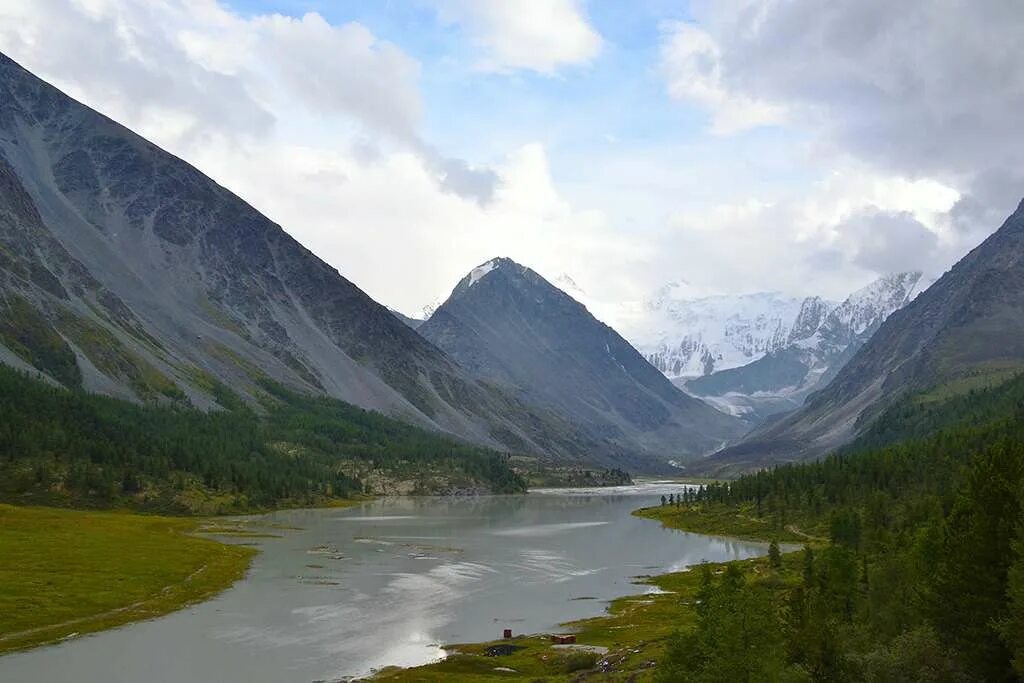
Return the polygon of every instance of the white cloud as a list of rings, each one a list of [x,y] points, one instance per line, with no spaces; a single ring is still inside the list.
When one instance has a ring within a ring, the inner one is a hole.
[[[933,179],[984,200],[988,207],[1004,215],[1014,208],[1024,186],[1018,183],[1015,198],[994,196],[978,184],[1024,167],[1024,138],[1019,135],[1020,113],[1024,107],[1024,52],[1019,41],[1024,32],[1024,15],[1018,0],[907,0],[895,3],[878,0],[840,0],[824,5],[816,0],[721,0],[698,3],[699,29],[685,24],[670,24],[663,39],[663,54],[683,56],[663,59],[671,92],[709,108],[716,122],[734,120],[739,103],[779,109],[785,110],[789,124],[815,134],[827,157],[849,155],[876,168],[881,175]]]
[[[505,0],[433,0],[443,20],[461,25],[485,54],[479,65],[481,69],[498,71],[525,69],[551,75],[563,66],[589,63],[598,55],[602,46],[602,38],[589,23],[579,0],[531,0],[527,2],[509,2]]]
[[[274,115],[254,99],[244,82],[188,58],[174,33],[191,9],[211,3],[192,2],[174,7],[162,4],[63,0],[7,0],[0,5],[0,49],[36,73],[50,79],[80,99],[164,142],[183,140],[203,129],[231,130],[240,135],[265,133],[274,123]]]
[[[928,229],[908,211],[891,212],[870,208],[858,212],[844,219],[836,228],[849,253],[853,264],[878,273],[896,272],[906,270],[931,270],[934,266],[934,258],[939,246],[939,241],[936,233]]]
[[[376,299],[409,313],[418,312],[424,304],[447,296],[451,288],[471,267],[496,256],[508,256],[552,277],[568,269],[588,277],[599,275],[601,266],[612,261],[627,262],[643,257],[643,249],[612,229],[600,213],[574,210],[554,189],[543,146],[530,143],[513,151],[494,168],[499,180],[493,200],[485,206],[438,190],[431,174],[418,157],[405,151],[387,154],[368,167],[343,152],[303,147],[266,145],[247,149],[229,145],[207,147],[197,156],[201,166],[217,177],[231,177],[231,187],[245,197],[260,198],[259,206],[314,252],[321,255]]]
[[[405,143],[420,145],[417,130],[422,110],[422,102],[418,88],[419,64],[395,45],[377,39],[369,29],[356,22],[333,27],[318,14],[309,13],[298,19],[277,15],[258,17],[250,22],[253,38],[247,41],[251,51],[246,61],[274,74],[273,84],[286,84],[288,95],[301,98],[308,108],[321,112],[351,115],[370,130],[380,130]]]
[[[694,101],[709,109],[713,115],[712,131],[721,134],[730,134],[763,125],[777,124],[784,121],[784,112],[781,107],[753,99],[742,94],[729,91],[723,81],[719,46],[709,34],[694,25],[683,22],[665,22],[662,26],[661,67],[667,81],[668,92],[673,98]]]
[[[714,137],[667,139],[657,117],[644,143],[615,131],[619,143],[590,149],[576,140],[555,159],[569,174],[553,179],[545,145],[560,143],[549,131],[495,130],[494,157],[473,162],[451,158],[424,139],[420,63],[358,22],[333,25],[319,15],[242,17],[215,0],[1,0],[0,49],[45,78],[181,156],[244,197],[382,302],[412,312],[445,293],[469,268],[496,255],[511,256],[551,278],[569,272],[603,314],[670,281],[684,279],[705,290],[735,292],[770,289],[841,297],[892,266],[940,271],[997,225],[1021,193],[1020,139],[1011,128],[1020,73],[1006,71],[1018,53],[999,28],[993,33],[994,56],[975,55],[977,22],[964,21],[965,36],[939,30],[949,53],[962,52],[982,85],[945,83],[943,74],[882,72],[900,49],[926,59],[915,44],[900,46],[886,24],[868,31],[875,2],[800,15],[803,29],[788,28],[806,1],[724,0],[698,12],[699,24],[663,24],[660,67],[673,97],[696,102],[713,113]],[[602,44],[577,2],[436,1],[443,18],[462,27],[443,36],[466,35],[483,51],[486,69],[553,72],[594,59]],[[978,91],[979,107],[942,101],[942,83],[956,98]],[[900,2],[893,19],[913,36],[913,14]],[[724,135],[767,124],[781,126],[765,135]],[[810,148],[785,138],[789,131],[811,132]],[[524,98],[548,96],[531,94],[528,79],[516,79]],[[852,22],[851,37],[839,30],[839,17]],[[872,44],[889,57],[877,59],[861,43]],[[925,133],[907,129],[917,116]],[[467,88],[488,75],[472,72]],[[962,14],[966,5],[942,0]]]
[[[559,265],[583,272],[631,251],[628,241],[611,230],[599,213],[577,211],[555,191],[544,148],[537,143],[518,147],[491,170],[448,157],[419,138],[422,99],[418,91],[418,65],[396,46],[378,39],[364,26],[351,23],[333,27],[315,13],[296,19],[276,16],[238,17],[213,0],[176,0],[158,3],[116,2],[112,0],[13,0],[0,8],[0,48],[36,73],[184,158],[253,204],[380,301],[412,312],[446,292],[471,265],[505,254],[546,272],[560,273]]]
[[[863,168],[849,167],[827,176],[799,197],[772,201],[751,200],[717,205],[705,210],[677,212],[659,238],[658,257],[649,266],[653,273],[671,272],[700,288],[735,293],[774,289],[796,294],[817,294],[839,298],[886,272],[918,268],[938,274],[973,244],[951,235],[944,223],[944,217],[957,198],[957,192],[929,180],[910,181],[897,177],[881,177]],[[904,247],[912,242],[929,247],[912,253],[895,250],[888,259],[883,256],[886,247]],[[651,282],[651,290],[661,283]]]
[[[420,138],[419,129],[423,106],[419,86],[419,64],[394,44],[378,39],[366,26],[353,22],[334,26],[314,12],[297,18],[266,14],[243,19],[214,0],[170,0],[155,4],[114,0],[10,0],[0,7],[0,48],[33,71],[171,150],[181,153],[204,138],[218,133],[251,144],[253,139],[282,138],[295,143],[343,144],[355,135],[371,136],[416,153],[431,170],[440,188],[486,202],[493,193],[494,173],[446,157]]]

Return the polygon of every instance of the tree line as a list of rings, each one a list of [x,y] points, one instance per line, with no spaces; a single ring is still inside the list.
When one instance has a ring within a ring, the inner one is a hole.
[[[524,491],[525,483],[512,470],[505,455],[463,443],[330,398],[300,395],[270,381],[264,382],[259,413],[221,385],[216,391],[230,410],[206,412],[174,405],[137,405],[122,400],[59,388],[7,367],[0,367],[0,498],[9,501],[108,507],[118,505],[173,512],[188,512],[182,492],[196,492],[223,500],[228,511],[292,504],[300,505],[362,493],[365,485],[342,465],[356,461],[398,478],[435,474],[461,484],[484,486],[496,492]]]

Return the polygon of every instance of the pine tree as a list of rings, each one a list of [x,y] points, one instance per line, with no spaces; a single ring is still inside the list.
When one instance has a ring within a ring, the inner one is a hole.
[[[772,540],[769,546],[769,551],[768,555],[769,559],[769,563],[772,568],[781,568],[782,564],[782,560],[779,546],[777,540]]]
[[[810,546],[805,546],[803,553],[803,568],[802,573],[804,586],[809,587],[813,585],[814,577],[814,554]]]

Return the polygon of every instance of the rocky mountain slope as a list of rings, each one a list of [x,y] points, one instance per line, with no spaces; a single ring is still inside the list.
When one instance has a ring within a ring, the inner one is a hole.
[[[744,424],[681,392],[614,330],[595,319],[584,306],[531,270],[508,259],[494,259],[473,269],[456,287],[449,298],[418,330],[474,376],[510,389],[523,401],[554,409],[602,445],[602,453],[629,453],[637,462],[694,459],[721,446],[744,431]]]
[[[62,384],[139,401],[175,402],[214,409],[225,386],[249,401],[262,391],[261,382],[270,379],[307,394],[325,394],[485,445],[579,459],[590,449],[571,425],[480,382],[257,211],[194,168],[55,89],[0,54],[0,362],[37,371]]]
[[[811,459],[822,455],[859,435],[884,408],[908,392],[934,391],[946,394],[1005,379],[1024,369],[1024,202],[1003,226],[905,307],[891,315],[824,389],[810,397],[801,409],[749,435],[741,444],[718,453],[703,464],[705,471],[726,472],[763,466],[775,462]]]
[[[786,343],[751,363],[690,380],[685,383],[685,389],[729,413],[744,417],[756,423],[775,413],[790,411],[800,406],[809,394],[824,387],[890,314],[906,305],[914,297],[921,272],[906,272],[884,276],[852,294],[836,307],[816,296],[805,299],[786,337]]]

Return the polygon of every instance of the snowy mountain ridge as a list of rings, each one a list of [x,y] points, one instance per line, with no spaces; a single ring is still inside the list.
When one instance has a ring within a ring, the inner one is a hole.
[[[686,290],[673,284],[659,289],[639,307],[626,323],[626,334],[651,364],[672,379],[683,379],[709,375],[717,371],[742,366],[786,345],[802,308],[803,300],[776,292],[709,296],[693,299],[677,298],[676,293]]]
[[[809,297],[804,300],[787,336],[787,343],[768,351],[759,358],[744,365],[677,381],[691,394],[701,397],[729,414],[746,417],[755,422],[772,414],[798,408],[809,394],[826,386],[855,353],[890,315],[910,302],[917,293],[921,272],[903,272],[884,276],[853,293],[838,305],[832,305],[818,297]]]
[[[623,316],[624,333],[652,364],[673,380],[683,381],[746,365],[793,344],[806,350],[826,346],[832,351],[841,350],[869,328],[909,301],[921,276],[917,271],[886,275],[855,292],[839,304],[816,296],[803,298],[791,297],[778,292],[706,296],[686,298],[693,288],[672,283],[656,290],[651,296]]]

